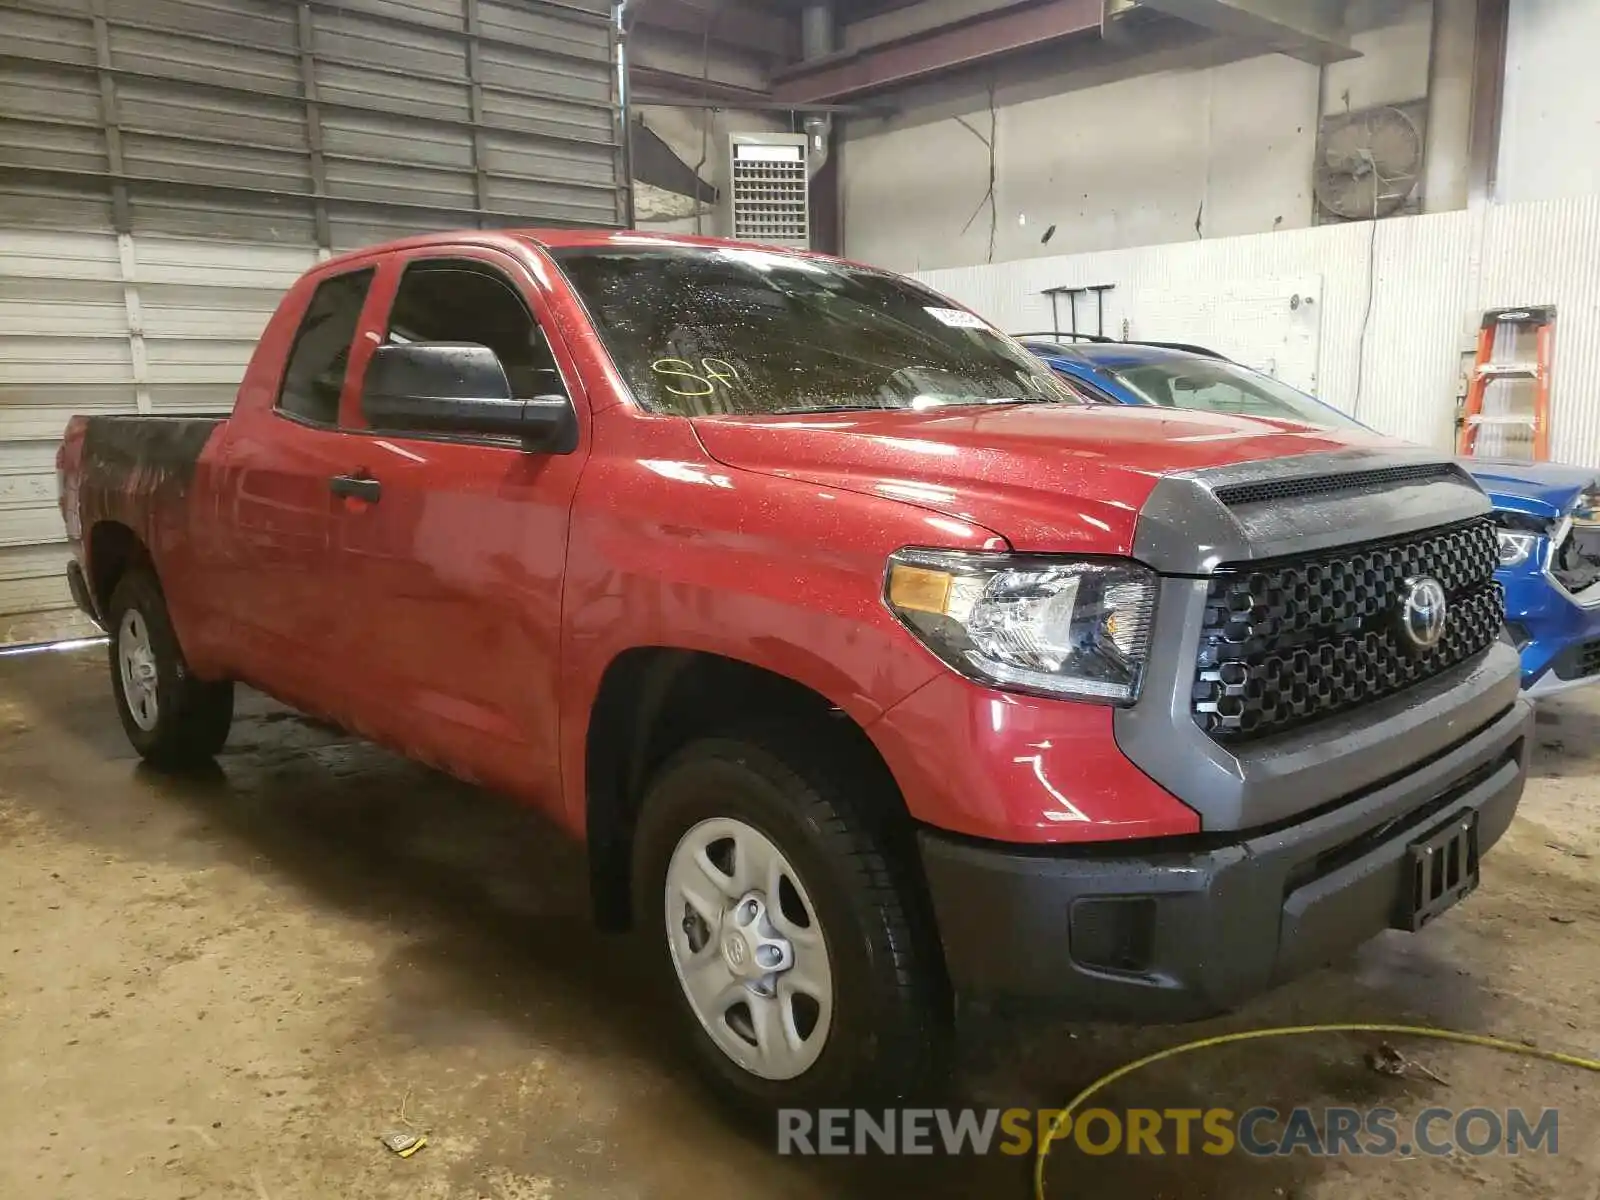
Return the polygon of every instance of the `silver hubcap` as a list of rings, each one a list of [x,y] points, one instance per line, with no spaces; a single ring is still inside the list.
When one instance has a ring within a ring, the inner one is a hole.
[[[744,1069],[767,1080],[789,1080],[801,1075],[815,1063],[827,1041],[834,1001],[830,959],[817,912],[796,872],[775,844],[761,832],[737,819],[719,818],[701,822],[683,835],[669,862],[665,892],[666,930],[677,977],[699,1021],[720,1049]]]
[[[154,729],[158,720],[157,669],[146,621],[137,610],[131,609],[124,613],[119,629],[117,643],[120,672],[124,695],[131,715],[136,725],[147,732]]]

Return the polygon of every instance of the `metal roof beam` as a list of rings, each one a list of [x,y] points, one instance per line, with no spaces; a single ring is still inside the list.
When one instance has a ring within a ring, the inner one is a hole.
[[[737,106],[742,100],[759,103],[773,100],[771,93],[723,80],[643,65],[635,63],[629,67],[631,82],[642,92],[651,92],[667,98],[716,102],[714,106]],[[636,104],[648,103],[636,96],[634,100]]]
[[[712,42],[736,48],[761,57],[788,61],[798,57],[799,43],[798,24],[795,20],[740,4],[714,4],[698,0],[636,0],[632,7],[634,24],[696,38],[708,35]]]
[[[813,60],[779,73],[773,89],[775,99],[799,103],[830,101],[854,94],[887,88],[1079,34],[1101,30],[1103,0],[1046,0],[1003,10],[982,17],[864,49],[845,51]]]
[[[1345,0],[1142,0],[1146,6],[1230,37],[1262,42],[1275,51],[1317,65],[1359,57],[1360,53],[1351,45],[1345,22]]]

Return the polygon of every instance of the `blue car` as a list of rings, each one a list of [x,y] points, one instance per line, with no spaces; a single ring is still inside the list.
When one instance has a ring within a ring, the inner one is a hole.
[[[1546,696],[1600,681],[1600,471],[1591,468],[1472,458],[1461,462],[1490,496],[1500,528],[1500,579],[1507,593],[1507,632],[1522,654],[1522,684],[1528,696]],[[1230,361],[1202,347],[1169,343],[1124,343],[1098,339],[1078,343],[1026,335],[1020,340],[1090,399],[1105,403],[1153,406],[1292,420],[1308,424],[1361,429],[1367,427],[1331,407],[1273,378]]]

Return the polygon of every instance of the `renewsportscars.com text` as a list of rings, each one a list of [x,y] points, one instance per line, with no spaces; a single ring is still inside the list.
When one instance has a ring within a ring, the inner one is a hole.
[[[1090,1109],[1061,1121],[1050,1147],[1095,1156],[1118,1154],[1158,1156],[1211,1155],[1350,1157],[1555,1154],[1559,1153],[1559,1111],[1555,1109],[1429,1108],[1407,1118],[1392,1108],[1298,1107],[1284,1112],[1268,1107],[1254,1107],[1241,1112],[1229,1109]],[[777,1150],[784,1155],[1030,1155],[1055,1125],[1060,1110],[907,1108],[890,1110],[786,1109],[778,1113]]]

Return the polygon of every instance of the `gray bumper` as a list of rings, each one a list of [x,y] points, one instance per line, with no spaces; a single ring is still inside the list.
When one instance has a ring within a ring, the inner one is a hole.
[[[1122,753],[1168,792],[1196,811],[1207,834],[1269,827],[1379,786],[1443,751],[1511,706],[1520,688],[1520,659],[1510,646],[1501,644],[1398,693],[1366,702],[1302,728],[1249,742],[1222,745],[1197,724],[1193,710],[1197,659],[1204,631],[1207,587],[1219,565],[1249,564],[1326,553],[1478,518],[1490,511],[1489,501],[1458,465],[1418,448],[1376,447],[1243,464],[1160,480],[1141,511],[1133,555],[1162,574],[1152,644],[1138,704],[1115,712],[1114,735]]]
[[[1449,820],[1476,814],[1480,854],[1487,851],[1509,827],[1524,786],[1531,738],[1531,707],[1515,697],[1481,725],[1430,756],[1412,755],[1412,768],[1293,822],[1225,840],[1206,836],[1174,842],[1033,853],[974,844],[927,832],[921,835],[922,856],[953,983],[961,993],[1050,1000],[1079,1015],[1145,1022],[1193,1019],[1227,1010],[1299,972],[1324,964],[1388,927],[1402,927],[1411,883],[1410,846]],[[1120,965],[1105,966],[1110,951]]]
[[[1222,746],[1200,729],[1191,715],[1189,686],[1194,672],[1204,580],[1168,579],[1162,582],[1157,639],[1140,703],[1116,713],[1113,726],[1119,749],[1151,778],[1199,813],[1205,831],[1241,830],[1271,825],[1375,786],[1459,741],[1466,732],[1480,727],[1513,704],[1520,690],[1520,657],[1502,641],[1477,658],[1400,693],[1318,722],[1309,728],[1237,747]]]

